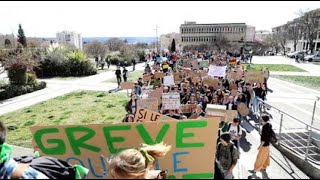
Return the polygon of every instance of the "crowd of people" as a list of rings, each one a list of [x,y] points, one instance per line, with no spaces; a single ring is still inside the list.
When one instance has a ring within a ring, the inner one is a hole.
[[[261,69],[261,73],[264,78],[264,82],[246,82],[245,75],[248,70],[245,68],[241,61],[234,63],[230,63],[234,54],[239,54],[239,52],[218,51],[214,52],[184,52],[179,54],[173,53],[166,53],[162,55],[168,60],[162,62],[155,60],[152,67],[149,62],[146,64],[143,75],[136,81],[129,100],[126,107],[128,113],[122,122],[134,122],[135,116],[138,106],[137,100],[146,98],[142,90],[153,84],[149,82],[160,81],[160,84],[154,84],[152,89],[163,88],[163,93],[176,92],[180,93],[180,106],[189,105],[192,109],[185,113],[181,108],[171,109],[164,109],[162,102],[159,102],[158,112],[169,117],[179,120],[204,118],[208,117],[207,112],[207,108],[209,104],[224,106],[226,110],[238,110],[239,104],[244,104],[253,114],[258,116],[259,110],[259,99],[265,100],[267,95],[267,84],[269,73],[269,69]],[[233,122],[226,122],[223,117],[220,124],[215,166],[225,179],[229,179],[233,178],[232,171],[238,160],[240,155],[240,141],[243,129],[241,125],[244,120],[247,120],[247,116],[241,115],[238,111],[238,115],[234,117]],[[267,116],[265,116],[263,122],[270,125],[264,126],[269,130],[264,130],[261,141],[262,143],[259,147],[259,152],[254,169],[250,171],[255,176],[258,171],[264,172],[269,164],[269,159],[270,129],[272,130]],[[154,78],[151,80],[143,81],[143,76],[153,75],[160,72],[165,76],[178,73],[181,81],[175,81],[175,85],[164,86],[164,78]],[[213,77],[208,74],[210,65],[219,66],[226,66],[226,73],[224,77]],[[207,83],[206,79],[219,79],[215,85]],[[202,61],[209,61],[209,66],[204,67],[200,66]],[[234,77],[227,76],[232,72],[240,74],[238,77]]]

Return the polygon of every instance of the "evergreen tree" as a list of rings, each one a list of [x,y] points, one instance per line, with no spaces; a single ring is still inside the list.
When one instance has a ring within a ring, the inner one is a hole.
[[[18,42],[22,44],[24,48],[25,47],[27,46],[27,42],[26,37],[24,33],[24,31],[21,26],[21,24],[19,24],[18,35]]]
[[[172,40],[171,48],[171,52],[175,52],[176,50],[176,48],[175,39]]]

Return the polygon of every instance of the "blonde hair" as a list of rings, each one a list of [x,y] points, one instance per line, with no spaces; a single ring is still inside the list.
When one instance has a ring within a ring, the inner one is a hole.
[[[148,168],[151,168],[155,162],[149,161],[147,157],[145,157],[149,155],[155,160],[159,159],[159,158],[164,156],[171,150],[171,146],[166,145],[161,142],[161,143],[153,145],[149,145],[143,144],[141,148],[137,149],[128,149],[121,152],[112,158],[111,162],[109,164],[109,172],[113,178],[118,179],[132,179],[143,178]]]

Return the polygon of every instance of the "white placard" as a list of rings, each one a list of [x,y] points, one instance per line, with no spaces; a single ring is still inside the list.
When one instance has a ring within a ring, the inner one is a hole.
[[[208,75],[212,77],[225,77],[226,73],[226,70],[227,66],[214,66],[210,65],[209,68],[209,70]]]
[[[163,109],[165,110],[176,109],[180,109],[180,93],[175,92],[172,92],[168,93],[163,93],[162,96],[162,101]]]
[[[170,86],[175,85],[174,80],[174,75],[172,74],[168,76],[164,76],[164,85],[166,86]]]

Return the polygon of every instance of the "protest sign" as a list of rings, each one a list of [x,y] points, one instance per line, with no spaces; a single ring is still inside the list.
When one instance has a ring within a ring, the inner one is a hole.
[[[120,87],[121,85],[121,89],[127,90],[135,88],[134,87],[134,83],[132,82],[121,82]]]
[[[192,61],[192,66],[194,69],[198,69],[199,67],[198,61]]]
[[[198,77],[192,77],[191,81],[192,79],[192,83],[197,83],[201,81],[202,80]]]
[[[159,78],[163,78],[163,72],[155,72],[154,74],[154,78],[157,78],[155,79]]]
[[[216,116],[225,117],[226,113],[226,106],[224,105],[220,105],[208,104],[206,110],[206,115],[209,116]]]
[[[175,84],[179,84],[181,81],[180,73],[176,72],[172,74],[174,75],[174,80]]]
[[[148,97],[151,98],[153,97],[158,99],[158,102],[161,102],[161,96],[163,92],[163,87],[159,87],[161,88],[158,88],[150,92],[149,91]]]
[[[236,89],[232,89],[231,92],[231,96],[236,97],[237,95],[237,90]]]
[[[182,104],[184,105],[180,105],[180,110],[181,110],[183,114],[191,113],[195,111],[196,109],[196,105],[194,104]]]
[[[226,117],[225,121],[228,122],[232,123],[234,118],[237,118],[238,116],[238,111],[236,110],[227,110],[226,113]]]
[[[153,86],[143,86],[141,89],[142,94],[144,97],[148,97],[148,94],[153,91]]]
[[[171,92],[169,93],[162,93],[162,100],[163,108],[164,110],[179,109],[180,107],[180,93],[176,92]]]
[[[226,71],[227,66],[211,66],[213,65],[209,66],[209,70],[208,75],[212,77],[225,77]]]
[[[240,103],[237,107],[238,112],[242,115],[240,116],[246,116],[250,113],[248,108],[244,103]]]
[[[168,76],[164,76],[163,80],[163,84],[166,86],[170,86],[175,85],[174,78],[173,74],[172,74]]]
[[[203,84],[206,84],[211,87],[216,87],[218,85],[219,81],[219,79],[206,78],[204,79],[203,80]]]
[[[236,70],[238,71],[232,71],[227,74],[227,79],[236,81],[237,80],[241,79],[242,77],[243,72],[240,70]]]
[[[156,98],[148,98],[146,99],[141,99],[137,100],[137,107],[143,108],[144,109],[148,109],[153,111],[158,112],[158,99]]]
[[[152,76],[153,75],[145,74],[147,75],[143,75],[143,80],[144,82],[149,81],[151,80]]]
[[[142,122],[155,121],[172,120],[176,120],[174,119],[159,113],[146,109],[138,107],[136,113],[135,118],[135,122]]]
[[[208,77],[208,73],[204,70],[203,69],[200,73],[200,74],[202,78],[207,77]]]
[[[80,164],[89,169],[89,174],[81,178],[100,179],[112,178],[108,172],[107,160],[110,156],[129,148],[138,148],[141,143],[149,144],[153,144],[161,142],[173,146],[167,155],[156,163],[156,169],[168,169],[168,179],[208,178],[213,180],[214,172],[214,164],[218,132],[219,120],[216,118],[202,119],[183,121],[168,121],[137,123],[105,124],[79,125],[41,126],[35,126],[31,127],[31,132],[33,136],[33,147],[38,150],[41,155],[45,156],[49,156],[65,160],[71,164]]]
[[[205,61],[200,61],[200,67],[204,68],[208,68],[209,66],[209,61],[207,60],[203,60]]]
[[[252,83],[250,84],[257,83],[264,83],[264,81],[263,72],[259,71],[247,71],[245,74],[245,79],[246,83]]]

